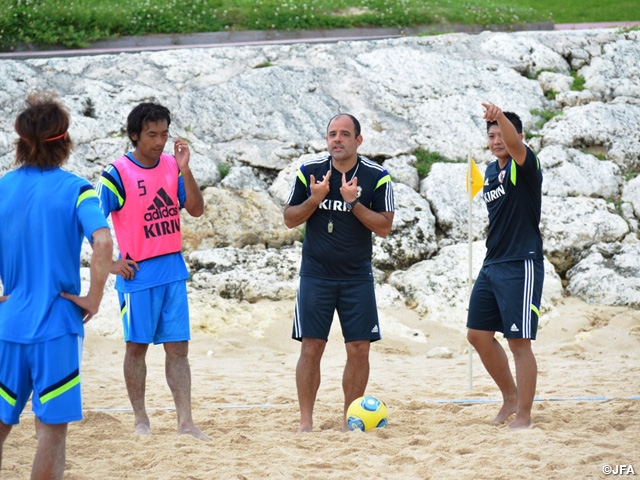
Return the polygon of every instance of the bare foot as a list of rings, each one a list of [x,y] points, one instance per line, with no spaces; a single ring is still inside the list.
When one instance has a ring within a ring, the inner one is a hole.
[[[145,423],[139,423],[135,425],[135,429],[134,434],[139,435],[152,435],[152,432],[149,425]]]
[[[304,425],[306,426],[300,425],[299,429],[298,429],[297,433],[311,433],[313,428],[311,424],[311,426]]]
[[[526,429],[532,424],[530,416],[525,416],[527,417],[522,418],[517,415],[516,416],[516,417],[513,421],[509,423],[509,428],[513,430],[517,430]]]
[[[208,441],[212,439],[198,428],[198,427],[194,425],[193,427],[179,429],[178,432],[180,434],[187,434],[191,435],[196,438],[204,441]]]
[[[517,412],[517,400],[514,402],[507,402],[503,403],[502,407],[497,415],[493,420],[494,422],[499,423],[504,423],[509,417]]]

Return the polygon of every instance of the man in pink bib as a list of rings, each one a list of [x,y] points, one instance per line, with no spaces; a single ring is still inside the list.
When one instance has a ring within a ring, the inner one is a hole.
[[[111,215],[121,257],[112,264],[111,273],[115,274],[126,345],[124,373],[127,390],[134,412],[135,434],[151,434],[150,422],[145,408],[146,356],[149,344],[163,344],[166,355],[166,378],[174,399],[178,420],[178,431],[205,440],[209,439],[193,422],[191,408],[191,378],[188,360],[188,342],[190,338],[189,313],[185,280],[190,277],[181,252],[180,208],[185,208],[190,215],[198,218],[204,211],[203,197],[189,167],[190,153],[188,143],[180,139],[174,140],[174,156],[163,153],[169,135],[170,113],[166,106],[150,103],[141,103],[130,112],[127,121],[127,133],[135,149],[104,168],[97,189],[105,217]]]

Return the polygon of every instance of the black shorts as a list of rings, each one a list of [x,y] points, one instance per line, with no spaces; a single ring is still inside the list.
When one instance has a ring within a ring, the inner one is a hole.
[[[301,341],[303,337],[327,340],[335,312],[337,311],[345,342],[350,342],[364,340],[376,341],[382,339],[381,335],[376,305],[374,284],[371,280],[339,281],[328,280],[311,277],[301,277],[295,308],[292,338]]]
[[[467,325],[469,329],[499,332],[503,333],[505,338],[522,338],[535,340],[538,326],[540,304],[542,293],[544,277],[544,265],[542,260],[522,260],[490,264],[482,267],[475,282],[470,298]]]

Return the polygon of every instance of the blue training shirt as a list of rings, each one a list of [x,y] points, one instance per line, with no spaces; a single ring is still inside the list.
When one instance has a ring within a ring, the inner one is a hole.
[[[485,183],[483,189],[483,198],[488,209],[489,223],[486,245],[487,249],[484,264],[530,259],[537,260],[543,259],[543,243],[539,227],[541,215],[541,200],[542,174],[539,160],[531,149],[527,146],[527,153],[524,165],[520,166],[511,158],[502,170],[497,160],[489,164],[485,172]]]
[[[126,280],[120,275],[116,276],[115,290],[124,293],[129,293],[177,281],[189,279],[189,274],[181,252],[165,255],[138,262],[139,271],[134,269],[134,279]],[[105,168],[96,187],[104,217],[108,218],[112,211],[120,209],[130,196],[132,202],[138,198],[134,195],[126,196],[118,170],[110,164]],[[186,192],[181,174],[178,180],[178,197],[181,209],[186,201]],[[129,159],[141,167],[146,168],[134,159],[130,151],[127,155]],[[121,193],[117,196],[113,189]]]
[[[108,225],[100,209],[96,192],[88,181],[76,175],[58,168],[42,169],[29,166],[24,166],[5,175],[0,179],[0,274],[4,288],[3,294],[10,297],[0,305],[0,340],[26,344],[42,342],[68,334],[85,335],[81,308],[59,295],[62,291],[74,294],[81,294],[80,258],[83,236],[90,240],[95,231]]]

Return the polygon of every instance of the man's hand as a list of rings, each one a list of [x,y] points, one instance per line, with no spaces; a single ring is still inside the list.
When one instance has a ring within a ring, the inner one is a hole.
[[[99,306],[101,298],[97,299],[92,299],[88,296],[79,296],[64,292],[61,292],[60,295],[64,298],[71,301],[80,307],[82,311],[83,323],[87,323],[98,311]]]
[[[340,189],[341,196],[345,202],[349,203],[353,203],[358,197],[357,193],[358,189],[357,181],[357,177],[354,176],[351,180],[347,182],[345,172],[342,175],[342,185]]]
[[[4,302],[5,301],[9,298],[9,295],[5,295],[7,296],[0,296],[0,303]]]
[[[188,143],[182,139],[174,139],[174,156],[179,167],[181,171],[187,168],[189,163],[190,157],[190,152]]]
[[[482,102],[482,106],[486,109],[482,118],[490,122],[497,122],[499,117],[503,114],[502,109],[497,106],[493,104],[483,103]]]
[[[310,184],[311,196],[316,200],[318,204],[322,202],[329,192],[330,190],[330,185],[329,181],[331,174],[331,168],[320,182],[316,180],[314,175],[310,175]]]
[[[134,268],[139,272],[139,267],[137,263],[133,260],[129,259],[119,259],[113,262],[110,271],[111,274],[120,275],[126,280],[130,280],[134,278],[135,273]]]

